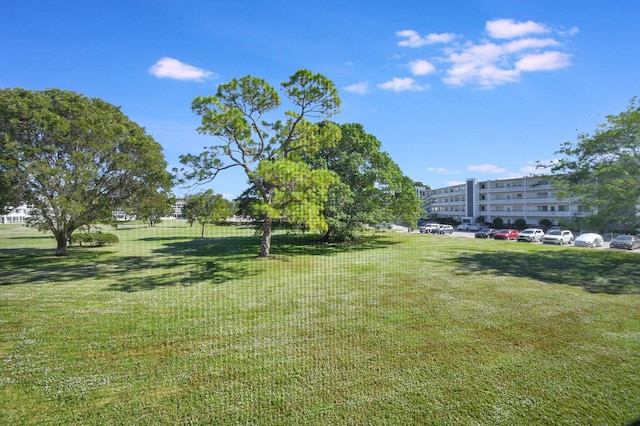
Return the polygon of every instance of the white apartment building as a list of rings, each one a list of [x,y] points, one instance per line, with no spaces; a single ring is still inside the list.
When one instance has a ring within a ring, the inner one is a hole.
[[[28,216],[29,218],[30,206],[23,204],[14,208],[13,206],[8,207],[8,211],[5,213],[0,215],[0,224],[18,224],[25,223]]]
[[[560,199],[556,197],[557,190],[553,188],[550,182],[541,177],[529,177],[479,181],[474,178],[467,179],[465,183],[427,191],[425,198],[427,212],[430,217],[450,217],[457,221],[464,223],[475,223],[479,218],[490,223],[496,218],[501,218],[505,224],[512,224],[519,219],[524,219],[529,225],[539,225],[541,220],[548,219],[552,224],[557,225],[559,220],[587,215],[583,204],[578,203],[576,199]]]
[[[30,216],[31,207],[26,204],[15,207],[9,207],[6,213],[0,215],[0,224],[21,224],[26,223],[26,219]],[[185,199],[177,199],[172,206],[173,212],[166,217],[161,218],[164,219],[174,219],[185,218],[182,211],[185,204]],[[135,220],[135,216],[127,215],[123,210],[115,210],[113,213],[113,219],[118,221]]]

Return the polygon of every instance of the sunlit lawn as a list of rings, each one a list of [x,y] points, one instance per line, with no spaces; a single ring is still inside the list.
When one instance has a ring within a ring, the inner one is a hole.
[[[317,245],[311,236],[275,235],[272,259],[257,259],[259,240],[249,229],[210,227],[202,240],[198,230],[180,222],[164,222],[154,229],[135,224],[104,231],[117,233],[121,243],[100,249],[72,248],[69,258],[54,257],[55,241],[50,236],[19,226],[0,225],[0,424],[498,424],[619,425],[640,418],[640,254],[388,232],[367,237],[361,244],[342,246]]]

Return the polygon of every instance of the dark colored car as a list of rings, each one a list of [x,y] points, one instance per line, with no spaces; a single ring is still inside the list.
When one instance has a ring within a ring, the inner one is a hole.
[[[638,237],[630,235],[619,235],[612,240],[609,245],[610,248],[615,248],[631,250],[638,248],[640,248],[640,240]]]
[[[481,228],[480,230],[475,233],[475,238],[483,238],[485,239],[494,238],[494,236],[497,231],[496,229],[490,228]]]
[[[507,240],[516,240],[519,233],[519,231],[514,229],[502,229],[494,234],[494,239]]]

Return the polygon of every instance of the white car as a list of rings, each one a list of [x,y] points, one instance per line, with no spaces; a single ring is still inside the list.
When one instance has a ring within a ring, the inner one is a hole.
[[[528,228],[519,233],[517,237],[517,241],[536,242],[540,242],[544,236],[544,232],[542,229]]]
[[[436,232],[440,234],[452,234],[454,230],[452,226],[450,225],[440,225],[439,229]]]
[[[556,244],[560,245],[571,244],[574,240],[574,236],[570,230],[553,229],[543,236],[542,242],[546,244]]]
[[[574,242],[574,246],[579,247],[585,247],[589,248],[600,247],[603,245],[604,240],[602,236],[598,234],[594,233],[584,233],[575,238]]]
[[[437,233],[438,229],[439,229],[440,225],[436,223],[429,223],[425,225],[424,225],[419,228],[420,233]]]

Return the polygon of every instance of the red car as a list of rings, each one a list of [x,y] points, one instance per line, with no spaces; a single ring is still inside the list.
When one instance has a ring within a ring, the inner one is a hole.
[[[494,236],[495,239],[508,240],[516,240],[519,233],[519,231],[514,229],[500,229]]]

